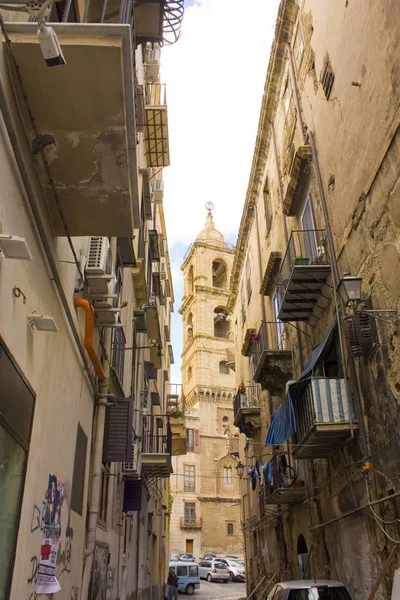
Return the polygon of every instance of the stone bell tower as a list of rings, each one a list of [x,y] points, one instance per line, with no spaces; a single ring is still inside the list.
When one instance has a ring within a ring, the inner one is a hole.
[[[235,391],[235,375],[229,364],[229,352],[234,347],[233,322],[227,308],[230,276],[234,257],[234,252],[214,226],[211,203],[207,203],[208,212],[204,229],[199,234],[192,245],[182,266],[184,277],[184,297],[180,311],[183,325],[182,384],[187,413],[186,422],[188,433],[195,441],[192,454],[189,437],[187,456],[179,457],[178,474],[182,472],[184,476],[182,501],[174,503],[174,509],[183,511],[183,536],[181,545],[184,549],[193,546],[195,555],[207,552],[243,554],[243,544],[240,526],[239,485],[236,469],[237,460],[231,453],[232,439],[235,434],[233,406]],[[194,469],[194,483],[190,488],[186,475],[190,467]],[[195,524],[191,530],[190,521]]]

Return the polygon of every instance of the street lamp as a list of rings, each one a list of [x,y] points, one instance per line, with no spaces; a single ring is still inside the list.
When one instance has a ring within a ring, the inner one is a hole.
[[[362,300],[362,293],[361,291],[362,277],[352,276],[348,273],[344,273],[343,278],[339,281],[338,292],[346,307],[350,304],[356,304]]]
[[[238,479],[242,479],[244,474],[245,467],[239,460],[239,462],[236,467],[238,477],[240,478]]]

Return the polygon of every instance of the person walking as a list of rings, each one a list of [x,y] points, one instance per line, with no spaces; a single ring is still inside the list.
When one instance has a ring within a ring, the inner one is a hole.
[[[173,568],[171,566],[169,569],[168,580],[167,579],[168,588],[168,600],[178,600],[178,582],[179,580]]]

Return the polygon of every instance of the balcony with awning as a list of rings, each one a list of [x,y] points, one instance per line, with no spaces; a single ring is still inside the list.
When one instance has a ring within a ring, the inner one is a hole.
[[[273,415],[266,439],[266,446],[278,446],[292,438],[292,456],[297,459],[324,458],[329,456],[341,448],[346,441],[351,437],[358,426],[354,419],[349,381],[340,375],[327,377],[319,375],[326,360],[330,359],[335,343],[336,320],[335,318],[320,343],[313,350],[308,363],[299,379],[287,386],[287,392],[284,402]]]
[[[286,382],[293,377],[292,355],[288,333],[283,323],[277,321],[269,322],[263,321],[257,334],[253,335],[252,351],[251,358],[254,368],[254,373],[253,378],[255,382],[261,384],[262,389],[269,390],[271,394],[279,394],[284,389]]]
[[[67,65],[49,68],[44,60],[37,38],[37,23],[13,22],[6,26],[25,92],[24,99],[18,88],[14,100],[21,117],[23,127],[27,134],[24,140],[21,126],[21,138],[27,150],[36,154],[40,180],[46,196],[47,206],[55,236],[85,236],[94,235],[132,238],[133,228],[139,226],[139,213],[134,96],[134,66],[131,41],[131,28],[128,24],[74,23],[52,23],[66,60]],[[28,103],[35,124],[35,132],[30,118],[24,102]],[[41,147],[49,169],[40,158]]]
[[[330,301],[332,291],[330,258],[328,252],[325,230],[321,229],[292,231],[277,280],[277,290],[281,301],[279,311],[277,316],[280,321],[303,321],[318,320]]]

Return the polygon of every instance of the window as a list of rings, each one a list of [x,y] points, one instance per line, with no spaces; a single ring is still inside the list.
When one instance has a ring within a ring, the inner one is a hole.
[[[277,338],[276,347],[278,349],[284,349],[284,323],[278,320],[278,316],[280,308],[282,301],[281,293],[279,291],[275,291],[272,298],[273,307],[275,319],[275,330]]]
[[[192,341],[193,337],[193,317],[192,313],[189,313],[187,320],[187,324],[186,328],[187,334],[187,341],[188,343]]]
[[[102,467],[101,478],[101,486],[100,505],[98,517],[98,521],[105,527],[107,526],[108,498],[108,494],[110,471],[110,463],[103,463]]]
[[[246,318],[246,301],[245,296],[244,285],[242,282],[241,291],[241,310],[242,322],[244,325]]]
[[[189,452],[193,452],[194,450],[194,430],[192,429],[187,429],[187,451]]]
[[[293,50],[294,58],[297,69],[299,69],[300,68],[304,51],[304,43],[300,25],[298,24],[296,33],[293,46]]]
[[[196,514],[195,507],[196,507],[195,503],[189,503],[185,502],[184,507],[184,520],[185,524],[191,524],[195,523],[196,519]]]
[[[179,565],[176,568],[176,574],[179,576],[187,576],[188,573],[187,566]]]
[[[229,374],[229,368],[226,362],[222,361],[220,362],[219,363],[219,373],[224,375]]]
[[[219,260],[215,260],[212,264],[212,285],[217,288],[222,289],[226,288],[227,284],[227,272],[226,265],[223,261]]]
[[[303,232],[303,242],[304,248],[300,248],[300,255],[308,258],[310,263],[317,257],[317,249],[318,245],[316,235],[314,220],[310,196],[308,196],[306,200],[302,214],[300,219]]]
[[[87,443],[88,439],[81,425],[78,422],[77,429],[73,473],[72,483],[71,500],[70,504],[71,510],[73,510],[82,516],[83,501],[84,495],[85,474],[86,462]]]
[[[321,77],[321,82],[326,99],[328,100],[330,96],[335,76],[334,75],[330,61],[328,56],[326,56],[325,59]]]
[[[272,211],[272,204],[270,192],[268,188],[268,184],[266,183],[264,187],[263,193],[264,199],[265,217],[266,221],[266,234],[268,235],[271,229],[272,223],[273,214]]]
[[[333,587],[329,588],[325,587],[316,587],[305,589],[290,590],[288,600],[350,600],[350,596],[346,588],[342,587]],[[272,597],[275,600],[275,596]]]
[[[227,535],[234,535],[234,524],[232,523],[227,523]]]
[[[232,483],[232,467],[224,467],[223,471],[224,479],[224,484],[231,485]]]
[[[246,279],[247,295],[248,301],[249,303],[252,294],[251,275],[251,271],[250,256],[247,257],[246,266]]]
[[[227,311],[224,308],[218,307],[214,311],[214,337],[220,338],[229,339],[230,329]]]
[[[192,368],[193,367],[189,366],[188,371],[188,379],[190,380],[192,376]]]
[[[188,292],[189,294],[193,293],[193,266],[194,265],[190,266],[188,276]]]
[[[286,85],[283,97],[284,114],[285,118],[286,126],[290,130],[294,122],[295,114],[295,110],[293,96],[291,88],[288,79]]]
[[[197,564],[196,566],[192,565],[194,566],[189,566],[189,576],[198,576],[198,568]]]
[[[195,490],[195,466],[193,465],[185,465],[184,468],[184,491],[194,492]]]

